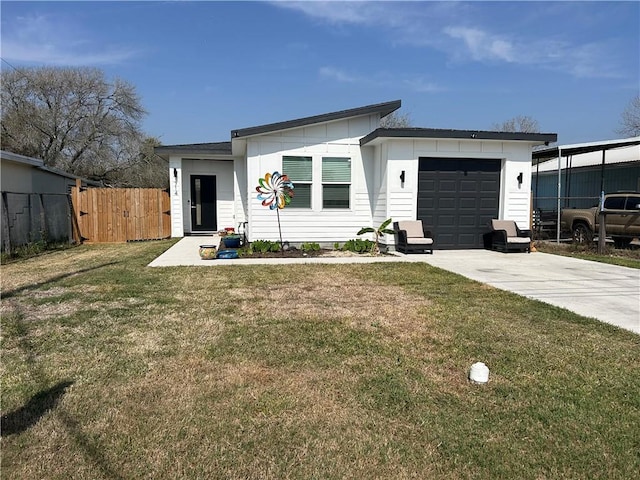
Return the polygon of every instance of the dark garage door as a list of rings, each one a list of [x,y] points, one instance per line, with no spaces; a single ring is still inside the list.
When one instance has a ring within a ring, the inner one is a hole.
[[[420,157],[419,164],[417,218],[423,220],[423,224],[432,231],[436,249],[471,249],[484,247],[483,236],[487,231],[491,218],[498,218],[501,159],[465,159],[429,158]]]

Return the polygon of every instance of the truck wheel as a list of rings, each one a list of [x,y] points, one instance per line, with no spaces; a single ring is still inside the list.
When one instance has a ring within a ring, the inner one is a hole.
[[[591,231],[587,225],[583,223],[578,223],[574,225],[572,233],[574,243],[583,244],[587,244],[592,242],[593,236]]]

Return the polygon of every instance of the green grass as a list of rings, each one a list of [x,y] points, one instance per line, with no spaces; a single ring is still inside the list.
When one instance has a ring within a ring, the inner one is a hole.
[[[597,248],[595,245],[557,244],[553,242],[545,241],[547,242],[537,242],[536,247],[538,251],[588,260],[631,268],[640,269],[640,249],[636,246],[625,249],[618,249],[611,246],[606,246],[603,254],[597,254]]]
[[[298,478],[305,479],[360,478],[577,478],[628,479],[640,472],[640,381],[640,335],[474,282],[424,264],[298,265],[268,269],[236,266],[150,268],[145,266],[173,242],[163,241],[122,245],[84,246],[2,266],[2,471],[5,478],[174,478]],[[467,381],[468,368],[476,361],[484,361],[491,369],[490,383],[476,386]]]

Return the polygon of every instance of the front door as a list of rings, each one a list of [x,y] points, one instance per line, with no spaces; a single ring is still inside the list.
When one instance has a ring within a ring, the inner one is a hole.
[[[217,230],[216,193],[216,176],[204,175],[194,175],[190,177],[191,183],[191,223],[192,231],[213,231]]]

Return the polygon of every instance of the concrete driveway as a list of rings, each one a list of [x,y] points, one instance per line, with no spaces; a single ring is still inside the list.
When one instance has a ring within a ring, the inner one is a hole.
[[[433,255],[419,254],[376,257],[347,257],[296,259],[251,259],[229,260],[201,260],[197,252],[200,244],[218,244],[219,238],[205,237],[185,237],[149,265],[154,267],[188,265],[218,266],[242,264],[331,263],[406,262],[424,262],[480,282],[530,298],[542,301],[640,334],[640,270],[537,252],[529,254],[523,253],[503,253],[485,250],[436,250]]]
[[[436,251],[432,258],[424,259],[427,263],[501,289],[567,309],[576,313],[618,326],[640,334],[640,270],[538,252],[529,254],[523,253],[513,253],[507,254],[485,250],[467,250],[465,251]]]

